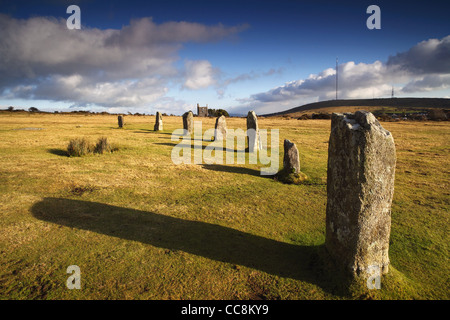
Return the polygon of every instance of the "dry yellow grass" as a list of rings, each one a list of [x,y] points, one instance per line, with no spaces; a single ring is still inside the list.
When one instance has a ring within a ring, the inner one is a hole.
[[[171,141],[171,133],[182,126],[181,117],[163,117],[165,131],[153,132],[155,116],[125,116],[125,129],[117,129],[117,115],[75,115],[2,113],[0,133],[0,259],[0,298],[26,299],[330,299],[357,298],[394,299],[429,298],[448,299],[448,291],[444,284],[448,276],[449,142],[450,125],[446,122],[403,122],[382,124],[394,135],[398,157],[394,199],[392,210],[391,256],[392,272],[382,280],[382,290],[341,295],[317,269],[316,257],[324,241],[326,193],[326,168],[330,120],[305,121],[264,118],[259,121],[260,128],[280,130],[280,147],[285,137],[296,144],[300,153],[301,169],[313,182],[308,185],[285,185],[259,175],[261,164],[227,165],[173,165],[170,155],[175,142]],[[104,136],[120,149],[116,153],[68,158],[65,151],[70,139],[84,137],[94,142]],[[82,272],[82,290],[68,290],[65,286],[67,265],[78,264]],[[245,129],[245,118],[228,118],[227,127]],[[202,121],[203,131],[214,127],[215,119],[195,118]]]

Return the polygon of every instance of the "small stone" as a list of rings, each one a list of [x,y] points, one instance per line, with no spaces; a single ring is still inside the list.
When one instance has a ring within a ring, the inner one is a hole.
[[[284,155],[283,164],[284,170],[285,170],[290,173],[298,173],[300,172],[300,168],[299,153],[297,148],[295,144],[286,139],[284,141]]]
[[[225,116],[223,115],[222,115],[216,119],[215,128],[215,132],[214,139],[215,141],[219,141],[226,140],[227,131],[226,120]]]
[[[156,119],[154,127],[154,131],[158,131],[163,130],[163,124],[162,117],[160,112],[157,112],[156,115]]]
[[[192,134],[193,130],[193,115],[192,111],[189,111],[183,114],[183,129],[185,130],[185,134]]]
[[[247,135],[248,149],[250,153],[255,152],[257,151],[259,146],[260,146],[259,135],[259,131],[257,117],[255,112],[253,111],[249,111],[247,117]]]

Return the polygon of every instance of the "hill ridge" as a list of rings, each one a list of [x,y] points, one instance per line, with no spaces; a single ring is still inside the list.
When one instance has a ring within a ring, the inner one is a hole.
[[[363,106],[372,107],[386,107],[409,108],[421,108],[425,109],[430,108],[450,108],[450,99],[446,98],[376,98],[374,99],[349,99],[329,100],[311,103],[275,113],[263,114],[260,116],[268,117],[285,115],[298,112],[304,112],[316,110],[323,108],[338,107],[346,107],[344,106],[353,107],[358,106],[365,107]]]

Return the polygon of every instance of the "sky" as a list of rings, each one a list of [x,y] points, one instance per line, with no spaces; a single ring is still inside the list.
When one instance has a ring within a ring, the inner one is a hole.
[[[317,1],[283,0],[274,1],[254,0],[192,0],[136,1],[48,0],[22,1],[0,0],[0,108],[13,106],[17,109],[37,108],[44,111],[69,111],[86,110],[98,112],[153,114],[157,112],[179,115],[189,110],[196,112],[197,105],[226,110],[231,114],[242,115],[253,109],[257,114],[279,112],[308,103],[336,99],[336,61],[338,66],[338,99],[389,98],[394,88],[394,97],[429,97],[450,98],[450,3],[446,1]],[[74,12],[67,12],[68,5],[77,5],[80,9],[81,29],[69,29],[66,22]],[[366,11],[372,4],[380,8],[379,19],[372,20],[374,11]],[[381,29],[368,29],[367,21],[379,22]]]

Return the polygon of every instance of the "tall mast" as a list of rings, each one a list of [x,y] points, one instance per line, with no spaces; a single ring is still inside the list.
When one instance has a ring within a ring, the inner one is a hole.
[[[338,58],[336,58],[336,101],[338,98]]]

